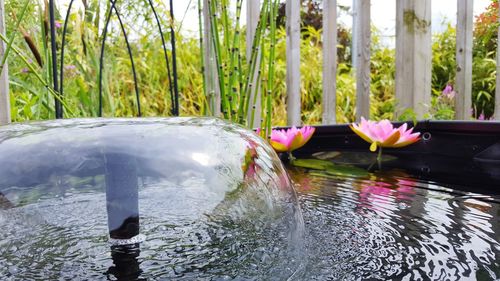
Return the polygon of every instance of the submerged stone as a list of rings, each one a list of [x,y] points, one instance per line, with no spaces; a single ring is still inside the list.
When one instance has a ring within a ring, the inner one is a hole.
[[[164,118],[160,119],[98,119],[64,120],[12,125],[0,127],[0,275],[43,280],[59,278],[81,279],[132,278],[171,278],[208,279],[227,278],[281,280],[294,276],[301,267],[303,223],[294,191],[282,164],[267,143],[252,132],[235,125],[213,118]],[[9,269],[12,264],[17,265],[15,271]]]

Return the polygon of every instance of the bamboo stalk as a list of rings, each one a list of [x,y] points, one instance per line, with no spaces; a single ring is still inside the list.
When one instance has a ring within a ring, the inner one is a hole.
[[[206,96],[209,110],[211,115],[219,117],[221,115],[220,96],[220,90],[216,82],[217,78],[217,69],[215,63],[215,55],[214,46],[212,38],[212,33],[211,20],[209,0],[202,0],[203,2],[202,10],[203,14],[203,32],[205,40],[203,41],[204,51],[203,55],[204,63],[203,75],[206,83]]]
[[[261,14],[255,33],[252,46],[252,52],[249,64],[250,69],[247,73],[247,77],[246,82],[244,85],[243,94],[243,98],[240,104],[240,109],[243,111],[240,117],[242,121],[245,115],[246,116],[249,109],[251,95],[250,95],[252,88],[252,81],[254,81],[254,76],[256,71],[257,63],[257,57],[259,53],[259,47],[263,28],[267,22],[268,4],[269,0],[264,0],[261,10]],[[256,81],[259,81],[260,77],[260,72],[258,72]],[[252,111],[256,110],[252,105]],[[256,103],[254,101],[253,105]]]
[[[240,23],[239,23],[241,12],[241,0],[237,0],[236,9],[236,22],[235,31],[233,36],[233,40],[232,44],[230,48],[229,57],[230,59],[228,73],[229,71],[229,80],[226,91],[228,93],[232,111],[231,114],[233,121],[237,121],[237,112],[233,109],[237,108],[238,100],[237,101],[238,91],[234,85],[238,76],[240,70],[236,67],[237,57],[238,52],[239,54],[240,34]]]
[[[199,27],[199,39],[200,57],[201,73],[204,74],[205,72],[205,63],[204,54],[203,39],[202,18],[202,11],[201,0],[198,0],[198,7]],[[204,97],[207,97],[207,90],[206,79],[205,75],[202,75],[202,82]]]
[[[246,55],[249,59],[252,54],[252,47],[254,35],[260,18],[260,0],[248,0],[247,5],[246,44]],[[252,96],[256,95],[258,97],[254,100],[258,101],[253,103],[252,109],[253,114],[246,116],[249,127],[252,128],[254,124],[260,124],[260,119],[262,114],[262,110],[261,99],[261,91],[259,87],[255,87],[248,93]],[[257,55],[256,65],[260,67],[260,54]],[[257,84],[257,80],[255,79],[250,83]],[[259,116],[258,121],[255,115]],[[254,115],[254,117],[251,116]]]
[[[214,0],[208,1],[209,5],[209,14],[211,15],[212,39],[214,45],[216,62],[218,77],[219,86],[221,95],[221,102],[222,112],[225,119],[230,119],[231,108],[226,95],[225,90],[225,79],[223,71],[222,58],[220,39],[218,33],[218,22],[216,16],[216,6]]]
[[[267,100],[266,109],[267,113],[264,119],[266,124],[265,129],[266,127],[265,134],[266,138],[270,135],[271,131],[272,111],[272,98],[274,82],[275,57],[276,41],[276,27],[277,7],[279,3],[279,0],[275,0],[274,4],[270,2],[270,34],[271,38],[269,60],[268,66],[269,68],[268,72],[267,89]]]

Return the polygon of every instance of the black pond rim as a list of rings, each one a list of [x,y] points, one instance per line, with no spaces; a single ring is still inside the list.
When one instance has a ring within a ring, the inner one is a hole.
[[[492,121],[443,121],[421,120],[414,126],[413,122],[393,122],[396,127],[408,123],[409,127],[414,127],[414,132],[421,132],[421,140],[414,144],[402,148],[392,149],[384,149],[384,155],[390,155],[397,158],[383,164],[383,169],[399,168],[409,172],[413,177],[446,184],[469,191],[500,195],[500,122]],[[316,132],[307,144],[293,153],[296,158],[314,158],[315,153],[334,151],[338,151],[342,153],[360,152],[369,153],[369,144],[363,140],[350,129],[348,123],[338,125],[323,125],[315,126]]]

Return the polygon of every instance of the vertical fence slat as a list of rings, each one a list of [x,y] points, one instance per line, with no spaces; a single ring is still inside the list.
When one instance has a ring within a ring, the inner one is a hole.
[[[457,14],[456,37],[456,59],[457,67],[456,71],[455,88],[456,93],[455,100],[455,119],[460,120],[469,120],[471,117],[470,110],[472,106],[472,52],[473,30],[473,0],[457,0]]]
[[[0,125],[10,123],[10,104],[9,91],[8,68],[7,61],[2,69],[2,73],[0,75]],[[0,33],[6,35],[5,23],[4,18],[5,13],[4,4],[4,0],[0,0]],[[5,48],[5,43],[2,41],[0,41],[0,62],[4,56]]]
[[[204,39],[203,43],[204,51],[204,60],[205,64],[204,69],[204,73],[206,84],[206,90],[208,94],[208,101],[210,110],[213,116],[221,117],[221,106],[220,108],[221,100],[220,91],[218,82],[218,78],[214,46],[213,44],[212,37],[211,16],[209,12],[209,0],[203,0],[203,35]]]
[[[359,9],[358,10],[359,1],[357,0],[352,0],[352,27],[351,31],[352,33],[351,40],[352,38],[351,49],[351,62],[354,67],[357,63],[357,59],[356,52],[357,48],[357,42],[358,38],[353,35],[357,34],[357,27],[356,20],[358,17],[357,13]]]
[[[323,77],[322,82],[323,86],[322,109],[323,109],[322,116],[322,124],[336,124],[336,82],[337,60],[337,0],[324,0],[323,3]]]
[[[246,53],[247,61],[250,60],[251,55],[252,51],[252,46],[255,33],[260,16],[260,0],[247,0],[247,9],[246,24],[247,28],[246,35]],[[261,119],[261,94],[260,87],[256,87],[257,83],[257,73],[260,68],[260,50],[257,56],[257,60],[255,70],[254,78],[251,85],[255,85],[251,90],[250,97],[250,101],[254,101],[254,96],[257,95],[256,99],[255,108],[255,112],[253,120],[253,127],[260,127]],[[252,116],[252,110],[248,110],[247,122],[250,124],[251,114]]]
[[[407,109],[413,109],[417,118],[422,119],[430,104],[431,86],[431,0],[398,0],[396,3],[396,77],[395,81],[396,85],[396,97],[397,101],[396,116],[400,116]]]
[[[369,118],[370,110],[370,45],[371,41],[370,10],[370,0],[353,0],[357,2],[355,6],[357,10],[355,13],[356,16],[354,24],[356,25],[356,34],[352,35],[356,37],[356,47],[355,52],[356,60],[356,119],[359,121],[361,117]]]
[[[497,45],[496,64],[496,83],[495,98],[494,119],[496,120],[500,120],[500,9],[498,9],[498,13],[497,18],[499,26],[498,25],[497,36]]]
[[[287,96],[287,125],[291,126],[294,125],[301,125],[301,110],[300,83],[300,1],[296,0],[286,0],[286,54],[287,70],[286,74]]]

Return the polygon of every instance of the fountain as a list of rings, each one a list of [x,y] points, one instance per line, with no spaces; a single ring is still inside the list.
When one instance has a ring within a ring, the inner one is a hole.
[[[204,118],[159,118],[153,119],[105,119],[63,120],[0,126],[0,275],[2,280],[267,280],[459,280],[497,280],[500,275],[499,197],[498,124],[482,123],[466,123],[420,122],[417,129],[424,134],[421,141],[409,147],[384,151],[381,170],[366,171],[375,156],[368,149],[368,144],[358,137],[345,125],[317,127],[317,133],[305,147],[293,152],[298,159],[284,167],[267,143],[251,131],[218,119]]]
[[[303,260],[303,224],[296,197],[287,174],[277,156],[265,142],[252,132],[220,120],[209,118],[157,118],[153,119],[92,119],[62,120],[4,126],[0,130],[0,275],[13,280],[82,279],[96,280],[101,279],[136,280],[162,278],[225,280],[237,278],[250,279],[283,280],[300,276]]]

